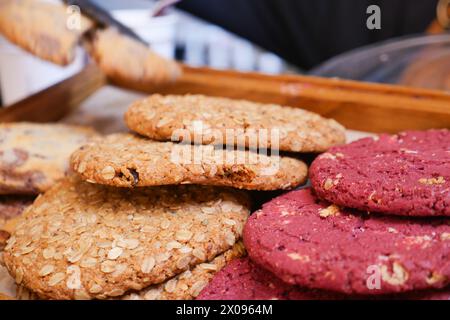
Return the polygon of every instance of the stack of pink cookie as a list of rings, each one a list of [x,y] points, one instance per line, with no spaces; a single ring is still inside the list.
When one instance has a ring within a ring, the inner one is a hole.
[[[234,261],[219,273],[200,295],[201,299],[450,299],[450,130],[431,130],[401,133],[397,135],[381,135],[375,138],[367,138],[345,145],[334,147],[317,157],[312,164],[310,171],[311,188],[289,192],[267,203],[250,217],[244,229],[244,242],[249,257]]]

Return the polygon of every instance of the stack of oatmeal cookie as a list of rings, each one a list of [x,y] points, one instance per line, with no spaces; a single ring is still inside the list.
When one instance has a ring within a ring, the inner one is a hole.
[[[243,228],[250,213],[250,198],[246,190],[281,190],[294,188],[304,183],[307,176],[307,165],[299,159],[278,154],[279,150],[295,152],[319,152],[344,141],[344,128],[334,121],[300,109],[220,98],[197,96],[166,96],[154,95],[132,105],[126,114],[126,123],[134,133],[115,134],[93,140],[72,153],[71,164],[75,174],[56,185],[36,200],[18,224],[4,251],[5,264],[20,286],[19,295],[22,298],[72,299],[194,299],[214,275],[230,261],[245,254],[241,240]],[[271,152],[258,153],[251,141],[256,141]]]

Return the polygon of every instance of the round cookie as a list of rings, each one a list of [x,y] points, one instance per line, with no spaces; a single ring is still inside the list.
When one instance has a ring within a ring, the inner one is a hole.
[[[378,212],[388,214],[411,216],[450,216],[450,130],[413,131],[406,132],[395,135],[381,135],[375,138],[365,138],[349,144],[331,148],[328,152],[317,157],[312,164],[310,170],[310,177],[312,185],[318,197],[339,205],[353,208],[364,211]]]
[[[248,258],[234,259],[227,266],[217,273],[207,286],[203,289],[196,300],[375,300],[450,300],[450,288],[438,291],[420,291],[398,295],[374,296],[366,296],[348,295],[331,292],[303,288],[293,285],[286,284],[280,280],[274,275],[258,266]]]
[[[122,296],[111,299],[118,300],[187,300],[194,299],[209,282],[217,272],[223,268],[228,263],[234,259],[241,257],[245,254],[245,250],[241,241],[239,241],[229,250],[219,255],[209,262],[202,263],[164,282],[149,287],[142,290],[128,293]],[[23,286],[19,286],[17,292],[17,298],[20,300],[38,300],[41,298]]]
[[[136,102],[131,105],[125,115],[126,124],[133,131],[156,140],[171,141],[187,139],[205,144],[236,145],[254,148],[260,146],[265,146],[285,151],[300,152],[321,152],[327,150],[331,146],[345,142],[345,129],[333,119],[326,119],[314,113],[297,108],[239,100],[198,95],[170,95],[164,96],[155,94],[145,99]],[[259,134],[262,141],[257,145]]]
[[[196,300],[331,300],[338,299],[341,295],[312,290],[302,289],[296,286],[287,284],[283,282],[269,272],[257,266],[248,258],[241,258],[233,261],[215,275],[211,281],[201,292]]]
[[[73,168],[86,181],[121,187],[149,186],[175,184],[197,184],[231,186],[236,188],[262,190],[291,189],[305,182],[307,175],[307,166],[301,161],[290,157],[268,156],[254,152],[239,150],[215,149],[210,145],[192,145],[153,141],[130,134],[114,134],[94,141],[78,149],[71,157],[71,164]]]
[[[409,219],[402,217],[379,216],[341,210],[337,206],[319,202],[311,193],[310,189],[289,192],[267,203],[250,217],[244,228],[244,242],[250,258],[257,263],[275,274],[287,283],[300,285],[304,287],[351,294],[377,295],[426,289],[443,288],[449,284],[450,270],[450,225],[448,219]]]
[[[69,177],[56,185],[35,201],[17,225],[4,250],[4,262],[18,284],[25,286],[43,298],[58,299],[102,299],[124,295],[129,290],[139,290],[164,281],[200,263],[211,260],[219,254],[231,248],[240,237],[244,223],[249,215],[248,198],[245,193],[231,189],[196,186],[187,186],[126,189],[109,187],[82,182],[76,177]]]
[[[6,123],[2,123],[0,127],[0,194],[38,194],[47,190],[57,181],[64,177],[69,167],[69,158],[71,153],[80,146],[87,142],[89,138],[96,134],[93,130],[85,127],[73,126],[61,124]]]

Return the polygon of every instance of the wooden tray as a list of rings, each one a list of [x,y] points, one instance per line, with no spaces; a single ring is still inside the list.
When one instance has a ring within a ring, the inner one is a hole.
[[[175,84],[144,91],[168,94],[177,94],[196,93],[245,99],[267,103],[274,103],[307,109],[335,119],[350,129],[372,132],[396,132],[408,129],[450,128],[450,94],[442,91],[419,89],[390,85],[375,84],[344,80],[294,75],[281,75],[277,76],[189,67],[185,66],[183,75]],[[78,74],[58,84],[0,111],[0,121],[35,121],[42,122],[59,120],[100,87],[106,83],[106,79],[95,65],[89,65]]]

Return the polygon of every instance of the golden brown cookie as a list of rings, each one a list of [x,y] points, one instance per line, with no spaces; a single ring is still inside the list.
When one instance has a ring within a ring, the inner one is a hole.
[[[194,299],[213,277],[219,271],[227,264],[234,259],[245,255],[245,248],[240,240],[229,250],[215,257],[212,261],[199,264],[168,280],[159,284],[151,286],[139,291],[130,292],[122,296],[111,299],[118,300],[187,300]],[[19,286],[17,292],[17,298],[21,300],[39,300],[40,298],[33,292],[23,286]]]
[[[121,296],[130,290],[139,290],[171,278],[230,249],[241,236],[243,226],[249,214],[248,199],[245,193],[231,189],[196,186],[186,186],[126,189],[109,187],[82,182],[76,177],[69,177],[36,199],[18,224],[3,253],[5,264],[17,283],[30,289],[41,297],[52,299],[102,299]]]
[[[37,194],[46,190],[63,177],[68,169],[70,154],[96,133],[90,128],[58,124],[7,123],[2,123],[0,127],[0,194]]]
[[[90,51],[100,68],[113,82],[126,87],[138,90],[147,90],[155,86],[175,81],[181,75],[181,69],[176,62],[162,57],[155,53],[149,48],[143,44],[111,28],[97,31]]]
[[[321,152],[327,150],[331,146],[345,142],[345,132],[343,127],[332,119],[326,119],[314,113],[297,108],[224,98],[210,97],[199,95],[170,95],[164,96],[155,94],[145,99],[136,102],[131,105],[125,115],[125,121],[131,130],[156,140],[190,139],[199,143],[237,145],[255,148],[254,144],[261,138],[258,146],[266,144],[273,149],[296,152]]]
[[[43,59],[62,65],[69,64],[74,58],[75,52],[75,48],[82,34],[92,27],[93,23],[88,19],[78,14],[74,14],[65,6],[38,0],[2,0],[0,3],[0,33],[14,43],[33,54]]]
[[[90,182],[122,187],[149,186],[176,184],[195,184],[229,186],[237,188],[263,190],[288,189],[295,187],[304,182],[307,176],[307,166],[301,161],[290,157],[269,156],[250,151],[217,149],[210,145],[192,145],[153,141],[130,134],[114,134],[98,139],[76,150],[71,157],[72,168],[85,180]]]

